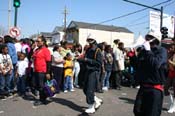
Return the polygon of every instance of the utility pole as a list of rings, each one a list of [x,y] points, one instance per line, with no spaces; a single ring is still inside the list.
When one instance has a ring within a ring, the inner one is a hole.
[[[11,0],[8,0],[8,32],[10,30],[11,24]]]
[[[68,12],[66,6],[65,6],[63,14],[64,14],[64,30],[63,28],[64,33],[64,37],[63,38],[65,42],[66,39],[66,35],[67,25],[66,27],[67,23],[67,16]]]
[[[163,7],[161,5],[161,9],[159,9],[149,6],[135,2],[127,0],[123,0],[123,1],[128,2],[141,6],[155,10],[160,11],[161,15],[160,13],[160,30],[161,30],[163,23]]]
[[[63,13],[64,15],[64,31],[66,31],[66,30],[67,26],[66,28],[67,22],[67,16],[68,12],[66,7],[66,5]]]

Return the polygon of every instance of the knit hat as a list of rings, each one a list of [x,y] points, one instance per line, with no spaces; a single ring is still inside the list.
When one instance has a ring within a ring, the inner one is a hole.
[[[87,40],[86,41],[90,44],[97,44],[96,40],[92,38],[87,38]]]
[[[160,43],[161,39],[161,32],[159,31],[151,30],[146,34],[152,36],[158,40]]]

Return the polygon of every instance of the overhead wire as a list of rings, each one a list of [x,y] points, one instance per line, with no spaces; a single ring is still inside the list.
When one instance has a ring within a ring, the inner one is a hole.
[[[131,27],[141,25],[146,23],[150,21],[147,21],[134,24],[133,23],[134,22],[135,22],[144,18],[148,16],[149,15],[145,15],[141,17],[136,19],[125,25],[124,26],[124,27],[128,27],[133,26]],[[172,5],[174,2],[175,4],[175,0],[163,6],[163,8],[167,8],[165,7]],[[131,24],[132,22],[132,25],[129,24]]]
[[[89,25],[89,28],[94,26],[102,24],[113,21],[114,20],[126,17],[131,15],[137,13],[141,12],[147,9],[150,9],[148,8],[144,8],[133,12],[122,15],[121,16],[110,19],[106,20],[96,24]],[[150,7],[155,7],[166,3],[171,1],[173,0],[169,0],[162,2],[152,6]]]

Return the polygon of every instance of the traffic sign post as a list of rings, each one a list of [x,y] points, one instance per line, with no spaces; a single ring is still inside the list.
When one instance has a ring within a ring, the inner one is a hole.
[[[12,37],[19,37],[21,33],[19,28],[15,27],[11,27],[13,28],[10,28],[9,33]]]

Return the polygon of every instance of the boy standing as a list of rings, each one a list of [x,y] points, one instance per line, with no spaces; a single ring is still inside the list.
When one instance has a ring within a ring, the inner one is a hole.
[[[28,61],[25,60],[26,56],[25,53],[20,53],[19,60],[17,63],[16,68],[17,66],[16,71],[16,75],[14,75],[18,78],[17,81],[17,91],[18,91],[20,95],[25,95],[26,86],[25,82],[26,84],[26,70],[28,67]]]

